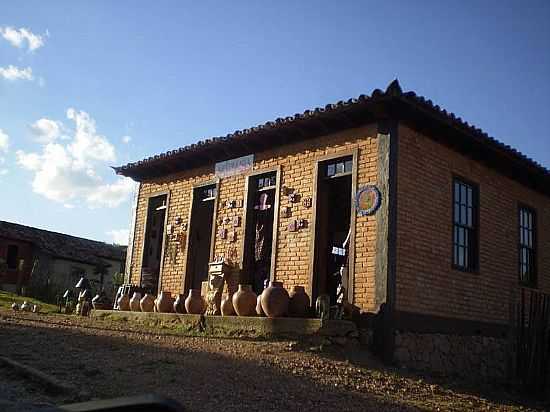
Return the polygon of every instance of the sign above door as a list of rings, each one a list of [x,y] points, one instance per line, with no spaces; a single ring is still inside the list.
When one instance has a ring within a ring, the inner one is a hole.
[[[215,173],[216,177],[223,178],[232,176],[246,172],[252,170],[253,166],[254,156],[255,155],[251,154],[249,155],[216,163],[215,166]]]

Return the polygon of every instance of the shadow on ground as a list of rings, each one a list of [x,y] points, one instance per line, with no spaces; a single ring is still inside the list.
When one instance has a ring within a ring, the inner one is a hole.
[[[344,410],[371,411],[392,410],[409,411],[418,409],[379,399],[368,394],[324,385],[307,377],[284,374],[276,368],[257,360],[237,359],[225,353],[219,354],[202,351],[200,347],[201,338],[195,338],[197,346],[189,349],[151,335],[128,339],[122,336],[104,334],[98,335],[88,333],[81,329],[68,329],[59,326],[45,327],[38,325],[6,324],[1,325],[0,340],[3,354],[47,372],[58,378],[77,385],[90,392],[92,397],[105,398],[155,393],[176,399],[191,410],[215,411],[224,410],[256,410],[271,411],[294,410]],[[227,341],[220,341],[222,347]]]

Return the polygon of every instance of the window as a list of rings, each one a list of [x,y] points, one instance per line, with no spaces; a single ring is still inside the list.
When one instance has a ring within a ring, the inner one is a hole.
[[[12,269],[13,270],[17,269],[18,245],[8,245],[7,250],[7,257],[6,261],[8,269]]]
[[[216,195],[216,187],[217,186],[213,185],[201,189],[201,200],[206,201],[215,199]]]
[[[258,178],[257,183],[258,190],[267,190],[275,188],[276,184],[276,174],[269,174],[271,175],[263,176]]]
[[[476,271],[478,264],[478,247],[477,224],[478,196],[477,187],[458,179],[454,179],[453,184],[453,266],[461,270],[468,271]]]
[[[326,163],[326,170],[325,168],[326,177],[331,177],[344,174],[351,173],[353,164],[351,157],[345,157],[347,158],[342,158],[331,161]]]
[[[534,285],[536,282],[536,215],[534,210],[526,207],[519,207],[519,276],[520,282],[530,285]]]

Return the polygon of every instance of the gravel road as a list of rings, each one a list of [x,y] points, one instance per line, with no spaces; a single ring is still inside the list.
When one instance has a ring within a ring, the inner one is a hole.
[[[40,370],[89,392],[93,399],[154,393],[176,399],[192,411],[236,411],[251,410],[274,411],[332,411],[501,410],[505,411],[530,410],[512,396],[492,387],[469,386],[444,378],[434,378],[384,367],[363,349],[332,347],[326,350],[291,341],[257,341],[201,337],[170,336],[155,330],[144,332],[129,324],[61,316],[46,316],[0,312],[0,354]],[[1,388],[10,386],[12,392],[28,387],[16,376],[0,381],[0,399],[14,396]],[[21,402],[60,402],[35,391],[18,395]]]

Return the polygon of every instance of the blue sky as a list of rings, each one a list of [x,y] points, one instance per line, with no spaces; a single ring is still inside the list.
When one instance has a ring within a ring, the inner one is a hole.
[[[0,219],[106,241],[123,241],[130,222],[132,185],[116,176],[109,167],[240,129],[384,87],[397,76],[405,90],[414,90],[550,168],[550,1],[528,1],[491,1],[387,1],[190,2],[176,1],[138,2],[132,1],[56,2],[31,1],[7,2],[0,11]]]

